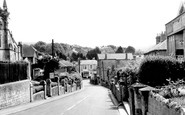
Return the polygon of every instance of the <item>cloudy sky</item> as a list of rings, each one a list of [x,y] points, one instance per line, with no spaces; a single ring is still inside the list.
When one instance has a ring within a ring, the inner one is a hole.
[[[54,38],[55,42],[81,45],[82,46],[86,46],[94,48],[96,46],[114,45],[126,47],[130,45],[138,49],[145,49],[150,47],[155,44],[155,38],[157,34],[165,30],[165,24],[177,16],[178,11],[182,0],[6,0],[10,14],[9,25],[10,30],[11,30],[16,41],[29,42],[34,43],[32,42],[43,41],[49,43]],[[3,0],[0,0],[2,8]]]

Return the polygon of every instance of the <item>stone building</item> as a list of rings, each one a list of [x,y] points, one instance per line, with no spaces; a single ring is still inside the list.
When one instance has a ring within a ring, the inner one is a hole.
[[[182,5],[180,7],[179,11],[178,16],[173,19],[164,26],[166,26],[167,42],[167,49],[168,55],[178,59],[180,60],[184,59],[185,49],[185,42],[184,44],[185,38],[185,5],[183,2]]]
[[[0,61],[17,61],[22,59],[21,54],[21,48],[22,44],[21,43],[17,44],[14,39],[13,36],[8,27],[8,20],[9,14],[6,2],[6,0],[4,0],[3,6],[3,10],[1,7],[0,10]]]

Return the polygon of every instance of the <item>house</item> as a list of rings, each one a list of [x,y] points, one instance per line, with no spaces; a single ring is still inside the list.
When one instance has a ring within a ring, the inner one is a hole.
[[[61,77],[65,77],[69,76],[69,75],[72,71],[76,71],[74,70],[74,66],[71,62],[63,60],[60,60],[59,63],[59,69],[55,71],[55,74],[57,74]]]
[[[7,5],[5,0],[4,0],[3,7],[3,9],[0,8],[0,61],[14,61],[12,62],[22,60],[21,53],[21,48],[22,44],[21,43],[17,44],[14,39],[13,36],[8,27],[9,12],[8,11]]]
[[[22,56],[24,60],[26,57],[31,64],[35,64],[36,63],[38,58],[38,54],[39,52],[32,46],[27,45],[23,45],[23,51]]]
[[[123,66],[122,63],[123,65],[122,60],[123,62],[126,61],[130,61],[134,59],[133,54],[131,53],[115,53],[111,54],[98,54],[98,60],[97,73],[100,77],[101,79],[105,81],[109,81],[110,79],[107,74],[107,70],[110,68],[114,68],[115,69],[120,67],[118,66]]]
[[[183,2],[182,5],[180,7],[178,15],[173,19],[165,25],[166,29],[167,39],[167,51],[168,55],[178,59],[180,60],[184,59],[185,55],[184,56],[185,52],[185,42],[184,44],[185,38],[185,5]]]
[[[80,60],[80,73],[82,76],[83,77],[90,77],[95,71],[96,73],[97,65],[97,60]]]
[[[161,34],[156,37],[156,45],[155,45],[152,47],[148,49],[144,52],[144,56],[167,56],[167,43],[165,31],[164,33],[162,32]]]

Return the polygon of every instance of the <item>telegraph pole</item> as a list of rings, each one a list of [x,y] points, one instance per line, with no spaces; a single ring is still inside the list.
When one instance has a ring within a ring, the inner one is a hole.
[[[54,40],[52,38],[52,58],[54,58]]]

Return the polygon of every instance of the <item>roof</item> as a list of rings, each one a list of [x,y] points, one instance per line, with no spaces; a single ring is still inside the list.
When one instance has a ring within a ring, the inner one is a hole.
[[[38,51],[32,46],[24,46],[23,44],[23,57],[34,57],[34,53]]]
[[[59,61],[60,67],[72,67],[73,65],[71,62],[63,60],[61,60]]]
[[[90,64],[96,64],[97,66],[97,60],[80,60],[80,64],[82,65],[85,64],[83,65]]]
[[[114,54],[98,54],[98,59],[100,59],[100,60],[109,59],[111,60],[111,59],[123,60],[126,59],[126,57],[127,57],[127,59],[133,59],[133,56],[132,53],[114,53]],[[126,56],[127,55],[127,56]]]
[[[167,50],[167,40],[162,41],[164,42],[159,43],[156,45],[150,48],[146,51],[145,51],[144,55],[145,54],[149,53],[153,51],[158,51]]]

